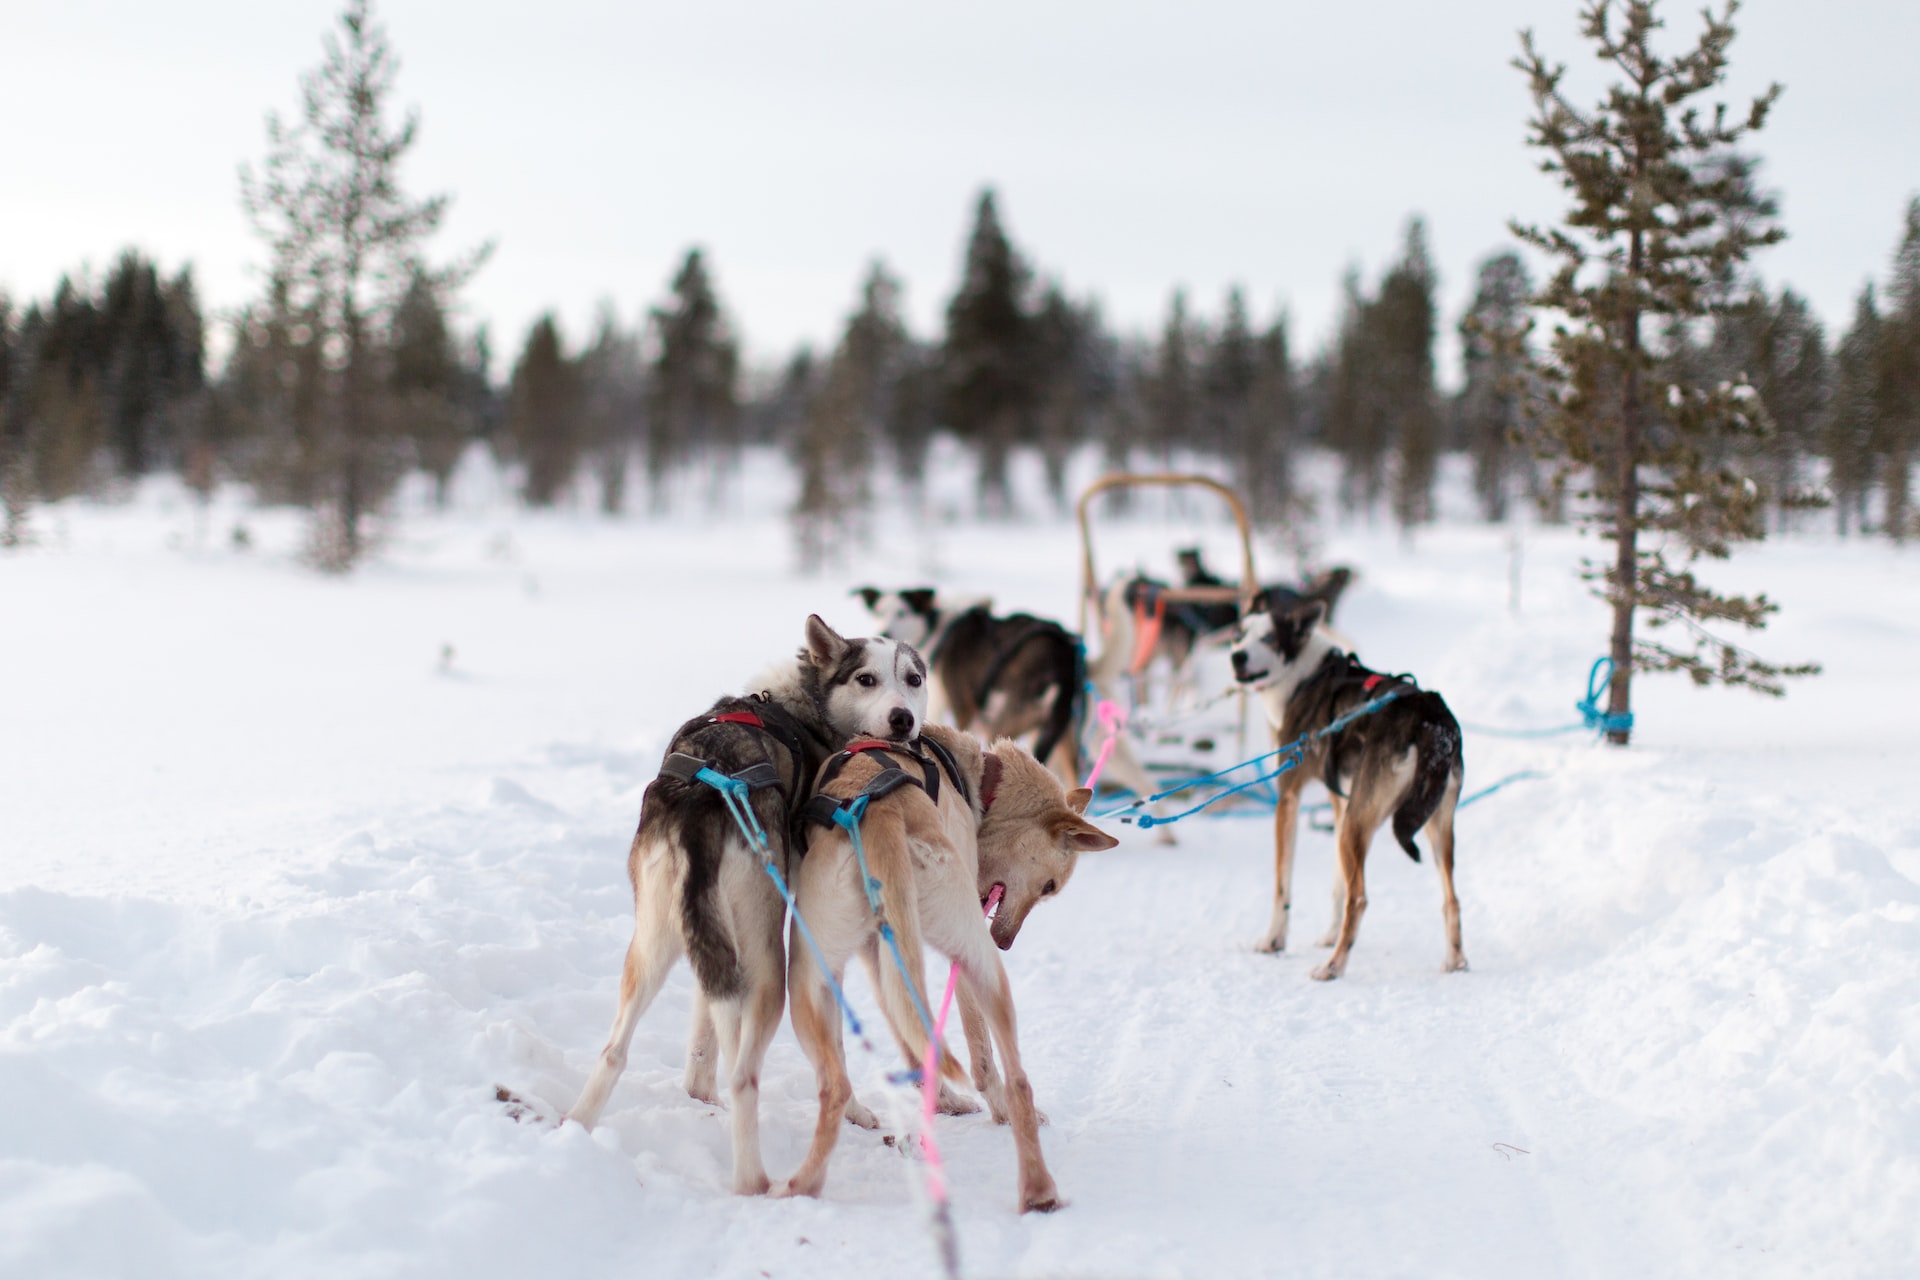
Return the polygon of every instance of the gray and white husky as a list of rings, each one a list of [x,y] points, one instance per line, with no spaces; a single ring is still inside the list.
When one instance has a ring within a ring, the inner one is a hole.
[[[690,957],[697,984],[687,1076],[688,1092],[713,1101],[715,1044],[729,1065],[734,1161],[733,1190],[754,1195],[768,1190],[758,1133],[758,1086],[762,1060],[783,1016],[785,984],[784,903],[762,860],[735,823],[720,792],[692,775],[703,767],[753,783],[747,800],[768,842],[772,861],[785,882],[791,878],[793,817],[823,762],[854,737],[913,742],[926,719],[927,665],[911,647],[886,639],[846,639],[811,615],[797,656],[764,672],[747,696],[725,697],[675,732],[661,774],[646,788],[628,862],[637,913],[610,1037],[568,1118],[590,1127],[598,1120],[625,1065],[634,1028],[681,954]]]
[[[1439,694],[1419,689],[1410,678],[1371,671],[1337,646],[1322,627],[1326,602],[1314,600],[1279,613],[1261,609],[1246,616],[1231,651],[1237,682],[1256,691],[1281,745],[1319,731],[1393,688],[1400,692],[1393,700],[1312,744],[1298,765],[1280,776],[1275,836],[1276,883],[1271,926],[1257,949],[1278,952],[1285,948],[1290,907],[1290,878],[1302,789],[1314,777],[1323,779],[1333,802],[1337,856],[1333,923],[1319,944],[1334,946],[1333,955],[1311,975],[1323,981],[1342,975],[1366,904],[1364,865],[1373,836],[1390,816],[1396,840],[1416,862],[1421,856],[1413,836],[1423,830],[1431,842],[1441,882],[1447,947],[1444,971],[1467,969],[1461,942],[1459,907],[1453,884],[1454,844],[1453,819],[1464,777],[1460,727]]]

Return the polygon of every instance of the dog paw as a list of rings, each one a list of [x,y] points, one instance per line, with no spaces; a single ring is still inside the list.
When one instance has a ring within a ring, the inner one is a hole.
[[[773,1198],[816,1197],[820,1194],[822,1178],[808,1177],[803,1174],[797,1174],[793,1177],[773,1185],[768,1193]]]
[[[1339,977],[1341,970],[1330,961],[1315,968],[1310,975],[1316,981],[1329,981]]]
[[[762,1172],[756,1175],[749,1175],[736,1178],[733,1187],[734,1195],[755,1196],[768,1194],[771,1188],[771,1182],[766,1173]]]
[[[1021,1213],[1031,1212],[1052,1213],[1067,1206],[1067,1202],[1060,1198],[1056,1187],[1050,1179],[1043,1184],[1022,1190]]]
[[[1268,954],[1279,954],[1285,951],[1285,938],[1270,936],[1263,939],[1254,946],[1255,953]]]
[[[1464,954],[1454,953],[1443,965],[1443,972],[1463,972],[1468,970],[1469,966]]]
[[[1010,1114],[1007,1108],[1004,1086],[998,1082],[982,1092],[990,1115],[995,1124],[1006,1125],[1010,1123]]]
[[[937,1102],[937,1109],[940,1114],[952,1116],[968,1115],[978,1113],[982,1108],[978,1101],[950,1088],[942,1082]]]
[[[856,1099],[848,1101],[845,1115],[848,1122],[858,1127],[869,1130],[877,1130],[879,1126],[878,1118],[872,1110]]]

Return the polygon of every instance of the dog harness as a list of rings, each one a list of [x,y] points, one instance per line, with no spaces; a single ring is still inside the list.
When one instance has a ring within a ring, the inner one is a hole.
[[[1356,687],[1370,700],[1386,689],[1398,696],[1420,691],[1417,682],[1410,674],[1390,675],[1370,670],[1349,653],[1342,652],[1328,657],[1319,669],[1300,686],[1299,693],[1325,685],[1330,702],[1347,690]],[[1342,754],[1340,740],[1336,740],[1324,759],[1322,780],[1331,794],[1346,798],[1339,785],[1339,762]],[[1365,734],[1363,729],[1343,729],[1346,734]]]
[[[734,724],[759,730],[772,738],[789,752],[798,769],[806,756],[799,725],[791,715],[773,703],[766,693],[754,695],[753,700],[761,704],[758,710],[732,711],[706,717],[695,729],[718,724]],[[740,783],[750,790],[772,787],[778,789],[790,803],[792,798],[772,760],[764,760],[730,775],[714,768],[708,760],[683,752],[676,751],[668,754],[661,767],[661,773],[687,782],[712,781],[701,776],[703,772],[711,772],[718,778]]]
[[[798,817],[830,828],[840,822],[839,815],[886,796],[905,784],[919,786],[936,804],[939,797],[939,774],[944,771],[957,791],[970,802],[971,797],[952,754],[931,739],[922,738],[919,743],[929,749],[935,759],[928,758],[907,745],[878,739],[865,739],[852,742],[828,761],[815,785],[815,792],[800,810]],[[878,752],[889,756],[902,755],[919,764],[922,776],[917,778],[891,763],[869,779],[858,794],[844,800],[825,794],[823,790],[859,753]],[[983,807],[991,800],[983,781]],[[997,785],[997,767],[992,780]],[[989,754],[988,759],[999,762]]]

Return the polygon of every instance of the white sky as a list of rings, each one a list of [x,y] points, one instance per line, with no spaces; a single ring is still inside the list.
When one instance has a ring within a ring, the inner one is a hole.
[[[423,134],[402,175],[409,191],[455,196],[438,254],[493,238],[497,254],[466,292],[468,321],[491,320],[501,373],[539,312],[552,307],[577,345],[603,299],[631,324],[656,300],[688,245],[704,245],[753,357],[778,360],[801,341],[832,342],[874,254],[903,276],[915,329],[931,336],[955,282],[976,192],[992,182],[1017,245],[1077,294],[1094,293],[1121,331],[1156,331],[1176,284],[1209,319],[1232,282],[1246,285],[1258,322],[1288,306],[1302,350],[1321,341],[1334,318],[1343,268],[1357,261],[1371,283],[1396,253],[1406,216],[1424,213],[1442,280],[1446,332],[1470,293],[1474,263],[1507,243],[1506,219],[1551,217],[1559,199],[1523,142],[1529,97],[1509,61],[1527,24],[1592,94],[1599,71],[1575,37],[1575,0],[1095,3],[615,3],[386,0],[377,9],[402,59],[397,103],[422,109]],[[265,157],[264,113],[297,114],[297,74],[316,65],[340,0],[0,0],[0,93],[10,109],[0,173],[0,286],[20,301],[47,296],[59,275],[137,244],[171,270],[190,260],[209,306],[230,309],[252,295],[263,253],[239,209],[237,166]],[[1739,17],[1730,96],[1738,101],[1777,78],[1788,90],[1757,145],[1792,238],[1760,260],[1764,275],[1806,293],[1831,326],[1844,325],[1861,282],[1884,275],[1906,201],[1920,186],[1920,4],[1913,0],[1753,0]],[[1698,3],[1668,0],[1672,36],[1692,38]]]

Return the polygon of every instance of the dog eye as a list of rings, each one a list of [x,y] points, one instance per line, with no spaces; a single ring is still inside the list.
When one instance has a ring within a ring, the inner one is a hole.
[[[913,673],[909,673],[906,678],[906,682],[910,687],[917,688],[921,686],[923,682],[921,675]]]
[[[861,686],[865,688],[872,688],[877,686],[879,682],[877,677],[870,673],[866,672],[862,672],[856,678],[856,682]]]
[[[1042,892],[1042,896],[1050,896],[1056,893],[1057,889],[1056,881],[1049,879],[1043,888]]]

